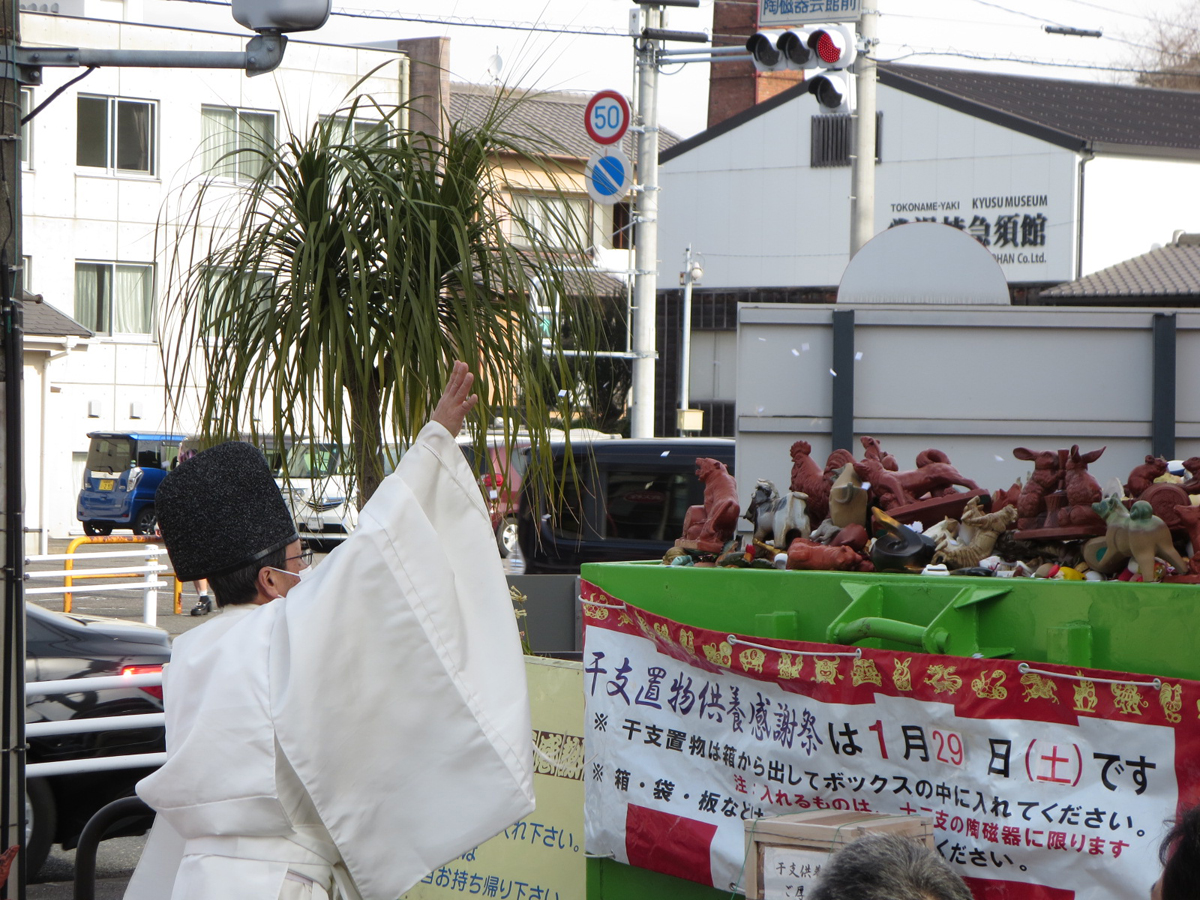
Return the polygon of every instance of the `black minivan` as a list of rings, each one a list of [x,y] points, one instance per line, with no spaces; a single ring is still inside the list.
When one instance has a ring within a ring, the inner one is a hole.
[[[733,470],[735,441],[721,438],[654,438],[572,443],[571,450],[578,478],[570,478],[564,445],[556,444],[552,449],[554,478],[558,486],[549,496],[534,493],[528,480],[523,484],[518,512],[518,538],[527,574],[578,574],[581,563],[660,559],[681,535],[688,506],[703,504],[703,485],[695,474],[695,459],[703,457],[715,458]]]

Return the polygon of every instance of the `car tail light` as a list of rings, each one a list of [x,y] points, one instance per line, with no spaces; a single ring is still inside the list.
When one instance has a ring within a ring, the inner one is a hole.
[[[481,475],[481,481],[484,487],[489,488],[499,488],[503,486],[504,482],[503,474],[495,473]]]
[[[122,667],[121,674],[129,676],[137,675],[156,674],[162,672],[162,665],[134,665]],[[163,700],[163,690],[161,685],[156,686],[141,686],[139,689],[160,700]]]

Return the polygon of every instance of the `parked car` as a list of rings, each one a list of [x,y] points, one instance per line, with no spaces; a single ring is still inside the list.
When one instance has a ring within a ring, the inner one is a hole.
[[[715,438],[666,438],[571,443],[576,478],[571,477],[564,445],[553,446],[553,490],[535,492],[527,481],[521,493],[518,514],[518,539],[527,574],[577,573],[582,562],[649,560],[661,557],[682,534],[684,517],[689,506],[703,504],[703,486],[695,474],[695,460],[700,457],[716,458],[733,470],[734,440]]]
[[[32,695],[26,699],[26,723],[163,711],[161,687],[86,690],[87,677],[158,672],[170,658],[170,643],[165,630],[133,622],[52,611],[28,602],[26,606],[26,682],[79,678],[79,692],[49,696]],[[53,843],[72,849],[89,818],[108,802],[132,794],[135,783],[154,769],[149,767],[81,774],[26,778],[26,838],[28,875],[31,879],[42,865]],[[28,738],[27,763],[36,763],[163,751],[165,747],[163,727],[145,728]],[[118,834],[141,834],[148,828],[150,820],[128,822]]]
[[[88,434],[90,443],[77,505],[77,516],[87,535],[108,535],[116,528],[129,528],[136,534],[153,534],[156,523],[154,497],[158,486],[177,460],[184,435],[162,433],[122,433],[94,432]]]
[[[326,442],[305,440],[291,446],[288,455],[286,479],[280,472],[275,478],[292,513],[301,541],[319,552],[328,552],[344,541],[357,525],[359,505],[349,446]],[[404,450],[397,445],[387,444],[384,453],[383,476],[391,474]]]

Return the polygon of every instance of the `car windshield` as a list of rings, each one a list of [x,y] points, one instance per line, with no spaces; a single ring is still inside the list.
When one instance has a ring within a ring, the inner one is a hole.
[[[342,459],[342,453],[340,448],[331,443],[313,444],[304,443],[293,447],[289,458],[288,473],[291,478],[327,478],[339,472]]]
[[[128,437],[93,437],[90,444],[86,464],[88,469],[94,472],[112,474],[120,472],[134,465],[135,457],[135,448],[133,439]]]

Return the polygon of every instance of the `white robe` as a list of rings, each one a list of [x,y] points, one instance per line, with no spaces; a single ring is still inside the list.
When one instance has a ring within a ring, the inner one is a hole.
[[[372,900],[393,900],[435,868],[498,832],[533,809],[529,710],[519,636],[486,507],[473,474],[448,431],[431,422],[362,511],[356,531],[284,598],[259,607],[234,607],[177,639],[164,677],[168,760],[136,789],[159,814],[125,900],[272,900],[309,876],[326,891],[336,879],[344,895]]]

